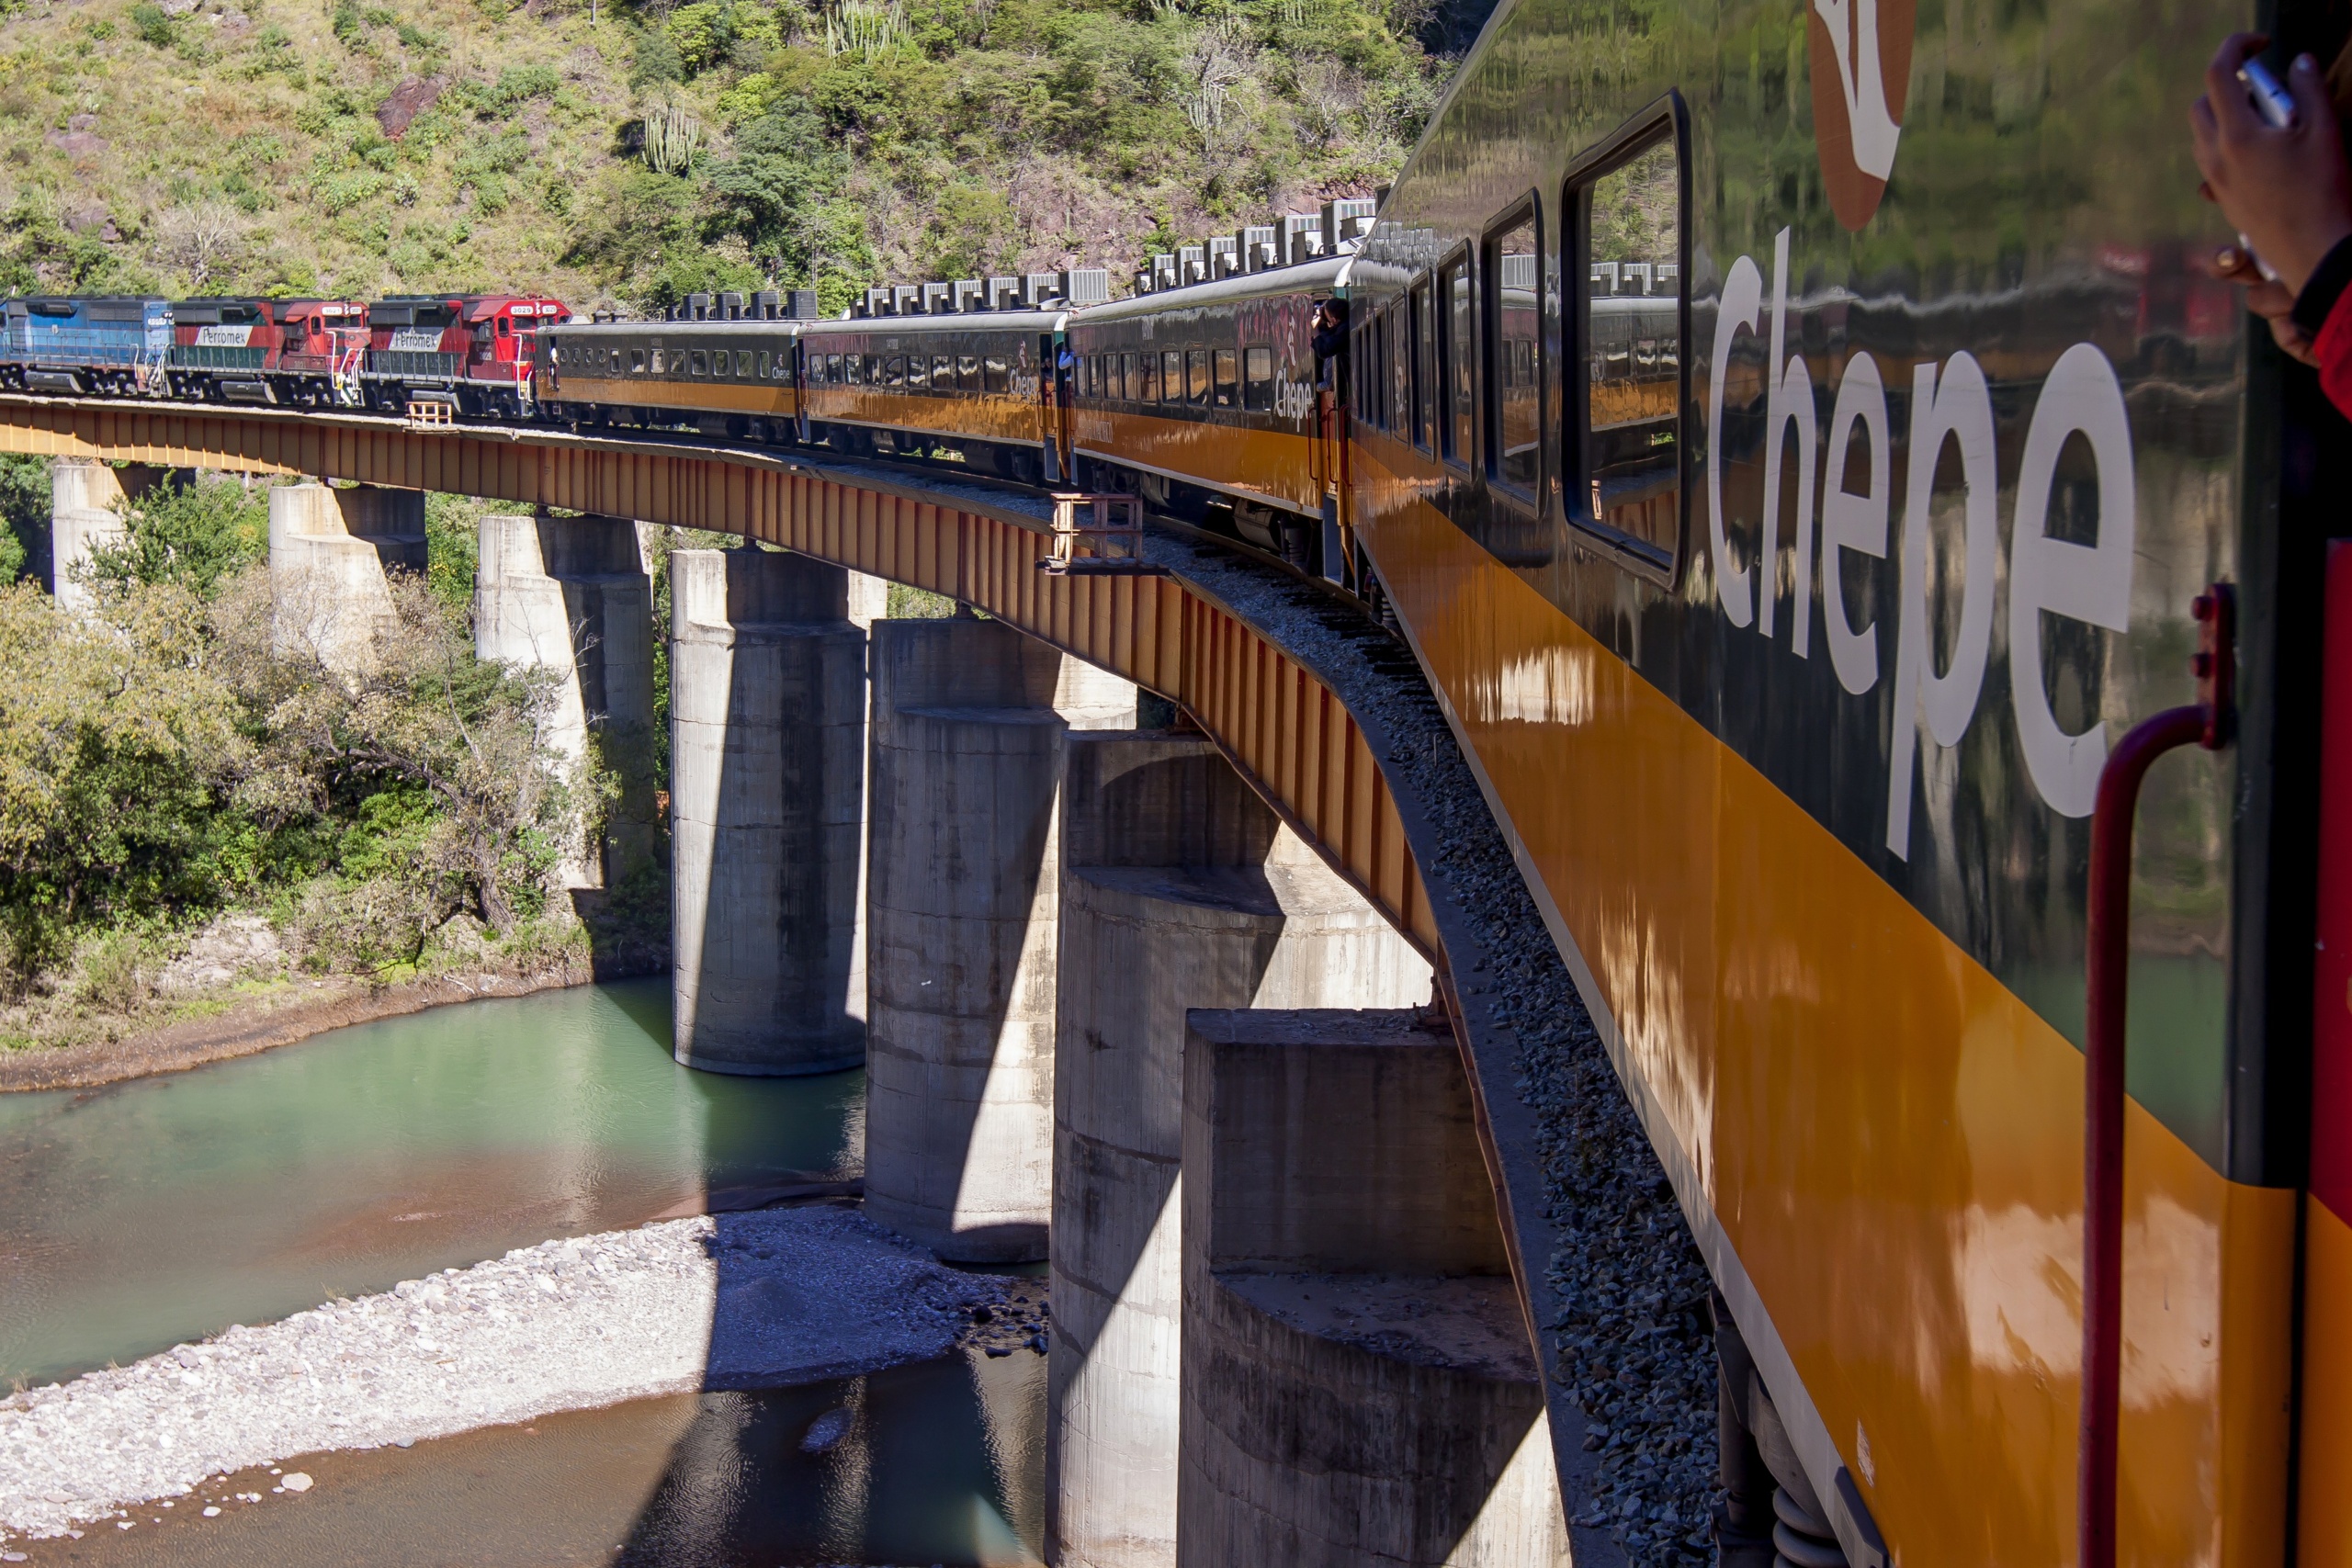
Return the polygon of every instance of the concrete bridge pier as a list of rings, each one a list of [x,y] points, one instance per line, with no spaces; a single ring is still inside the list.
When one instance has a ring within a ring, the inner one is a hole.
[[[1061,953],[1055,1065],[1056,1126],[1046,1484],[1048,1559],[1069,1568],[1169,1568],[1176,1557],[1180,1415],[1182,1077],[1187,1010],[1193,1008],[1403,1007],[1428,1001],[1430,967],[1355,891],[1317,861],[1204,738],[1139,732],[1069,736],[1062,806]]]
[[[1530,1333],[1512,1282],[1465,1072],[1450,1030],[1407,1011],[1195,1010],[1190,1016],[1183,1079],[1183,1367],[1177,1568],[1351,1568],[1364,1562],[1443,1568],[1567,1568],[1570,1549]]]
[[[125,536],[126,520],[120,509],[164,483],[187,481],[191,472],[147,465],[116,466],[88,459],[59,458],[51,463],[51,522],[48,562],[37,563],[57,604],[66,609],[86,609],[94,600],[84,579],[96,549],[119,544]]]
[[[607,808],[601,844],[575,846],[561,872],[568,889],[614,887],[655,861],[658,840],[654,807],[653,649],[651,588],[632,520],[604,516],[492,515],[480,523],[476,603],[476,652],[484,660],[552,671],[560,678],[560,705],[549,743],[576,766],[588,756],[594,737],[604,764],[618,775],[621,794]]]
[[[312,482],[274,487],[269,492],[269,564],[274,603],[274,637],[281,652],[309,652],[329,670],[353,675],[374,667],[379,639],[390,636],[395,619],[387,578],[388,569],[423,570],[427,559],[424,492],[368,487],[338,489]]]
[[[863,1064],[865,1052],[865,977],[858,934],[865,735],[865,633],[846,620],[846,572],[800,556],[748,547],[722,551],[680,550],[670,556],[673,592],[672,701],[675,1056],[688,1066],[766,1077],[833,1071]]]
[[[1052,1064],[1058,904],[1056,808],[1067,723],[1053,706],[1064,656],[1001,622],[962,618],[878,621],[869,644],[872,712],[865,1212],[876,1220],[953,1260],[1020,1261],[1044,1258],[1052,1201]]]

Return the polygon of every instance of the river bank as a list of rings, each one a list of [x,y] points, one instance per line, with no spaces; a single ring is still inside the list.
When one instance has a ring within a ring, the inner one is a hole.
[[[979,1316],[989,1330],[1035,1290],[1025,1282],[952,1270],[850,1210],[818,1207],[688,1219],[518,1248],[493,1261],[404,1282],[387,1293],[330,1303],[263,1327],[233,1326],[213,1339],[0,1400],[0,1532],[44,1538],[119,1517],[127,1505],[190,1496],[207,1479],[311,1452],[373,1449],[667,1393],[792,1386],[944,1356]]]
[[[97,1038],[62,1046],[26,1045],[0,1051],[0,1093],[91,1088],[161,1074],[174,1073],[300,1042],[330,1031],[460,1003],[516,997],[589,983],[594,977],[587,959],[569,956],[553,966],[533,972],[448,974],[385,986],[345,976],[288,980],[209,998],[200,1017],[184,1017],[114,1039]]]

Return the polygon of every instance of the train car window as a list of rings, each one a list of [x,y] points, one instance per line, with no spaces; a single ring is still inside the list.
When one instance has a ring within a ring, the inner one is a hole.
[[[1140,371],[1140,382],[1131,380],[1130,387],[1136,400],[1143,402],[1156,402],[1159,400],[1159,358],[1157,353],[1145,353],[1136,356]]]
[[[1119,386],[1114,389],[1114,394],[1130,402],[1142,401],[1142,375],[1138,356],[1133,354],[1125,354],[1119,356]]]
[[[987,355],[983,362],[985,390],[991,392],[1005,392],[1010,390],[1010,374],[1007,361],[1001,355]]]
[[[1475,335],[1471,272],[1465,256],[1447,264],[1438,274],[1435,303],[1439,313],[1438,412],[1441,457],[1452,462],[1466,464],[1474,453]]]
[[[1536,220],[1532,202],[1509,225],[1489,238],[1485,248],[1487,358],[1489,477],[1502,488],[1532,502],[1540,482],[1543,389],[1537,377],[1542,306]]]
[[[844,355],[843,363],[846,383],[853,386],[865,384],[865,355],[854,354]]]
[[[1414,288],[1410,297],[1411,334],[1407,346],[1413,389],[1412,415],[1412,440],[1425,451],[1432,446],[1436,330],[1429,282],[1424,281]]]
[[[708,373],[707,354],[703,350],[691,350],[690,355],[690,375],[697,378],[707,377]]]
[[[752,353],[748,350],[738,350],[734,355],[736,375],[740,378],[750,378],[752,374]]]
[[[1175,402],[1184,399],[1183,357],[1180,351],[1167,350],[1160,353],[1161,382],[1160,394],[1162,400]]]
[[[905,382],[910,389],[922,389],[927,388],[929,377],[929,362],[927,356],[917,355],[907,357]]]
[[[935,390],[951,391],[955,386],[955,368],[953,357],[946,355],[933,355],[931,362],[931,384]]]
[[[1411,371],[1408,354],[1410,323],[1409,309],[1392,306],[1385,318],[1385,342],[1383,348],[1388,406],[1384,423],[1388,429],[1402,433],[1411,432]]]
[[[956,359],[956,385],[959,390],[968,392],[980,390],[979,359],[972,355],[959,355]]]
[[[771,356],[767,351],[760,351],[757,359],[757,375],[760,379],[769,379],[770,373]]]
[[[1568,520],[1631,570],[1671,583],[1679,573],[1683,536],[1682,412],[1686,400],[1681,348],[1684,334],[1682,167],[1675,105],[1620,135],[1570,176],[1568,207],[1577,244],[1566,275],[1584,282],[1571,292],[1577,302],[1573,358],[1584,362],[1566,378],[1571,393],[1566,497]]]
[[[1244,350],[1244,407],[1252,412],[1271,412],[1273,407],[1273,358],[1272,347],[1263,345],[1247,345]]]
[[[885,360],[883,369],[883,383],[886,387],[903,388],[906,383],[906,372],[904,356],[891,355]]]
[[[646,357],[644,350],[632,348],[628,351],[629,369],[631,374],[642,374],[646,367]]]
[[[1189,350],[1186,354],[1187,401],[1196,405],[1208,406],[1213,385],[1211,354],[1205,350]]]
[[[842,382],[843,374],[842,355],[835,354],[823,356],[820,379],[825,383],[837,385]]]
[[[1221,348],[1214,351],[1214,406],[1227,409],[1236,408],[1239,405],[1238,358],[1236,350]]]

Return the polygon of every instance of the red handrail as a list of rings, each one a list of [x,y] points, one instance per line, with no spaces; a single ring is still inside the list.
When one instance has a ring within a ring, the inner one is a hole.
[[[2201,645],[2196,660],[2199,703],[2159,713],[2131,729],[2108,757],[2100,774],[2092,818],[2087,893],[2086,969],[2084,1306],[2078,1463],[2078,1547],[2080,1568],[2113,1568],[2118,1559],[2117,1501],[2126,1082],[2126,1017],[2132,827],[2141,785],[2152,763],[2169,750],[2195,742],[2211,750],[2227,744],[2232,726],[2233,607],[2229,585],[2220,583],[2194,602]]]

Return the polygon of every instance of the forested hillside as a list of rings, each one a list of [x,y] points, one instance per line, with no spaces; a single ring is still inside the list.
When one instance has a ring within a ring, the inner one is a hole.
[[[1484,6],[1445,11],[1432,0],[556,0],[514,7],[493,0],[88,0],[17,8],[0,29],[0,286],[18,291],[319,292],[362,297],[405,289],[548,288],[576,303],[651,308],[699,288],[815,286],[830,310],[871,281],[1105,264],[1121,272],[1154,248],[1332,195],[1368,194],[1408,149]]]

